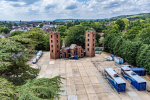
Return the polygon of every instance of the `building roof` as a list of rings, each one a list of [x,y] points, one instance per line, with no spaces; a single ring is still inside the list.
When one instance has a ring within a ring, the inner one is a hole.
[[[70,49],[74,49],[77,45],[75,44],[71,44]]]
[[[127,70],[130,71],[131,70],[129,66],[131,65],[122,65],[121,69],[125,70],[126,72]]]
[[[64,47],[66,48],[62,48],[65,49],[69,49],[69,47]]]
[[[103,36],[105,34],[103,33],[97,33],[101,36]]]
[[[126,83],[120,76],[116,77],[113,75],[118,74],[111,68],[106,68],[105,71],[107,71],[112,78],[114,79],[116,83],[121,84]]]
[[[132,74],[133,71],[125,71],[126,73],[127,74],[132,78],[138,82],[138,83],[142,83],[147,81],[145,80],[141,77],[138,75],[137,74],[133,75]]]

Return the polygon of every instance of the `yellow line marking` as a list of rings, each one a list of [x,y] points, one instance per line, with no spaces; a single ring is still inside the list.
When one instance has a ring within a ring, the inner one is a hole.
[[[81,75],[85,88],[89,98],[91,100],[91,98],[90,97],[87,89],[82,75],[80,71],[80,69],[77,63],[77,66]]]
[[[71,90],[70,86],[70,82],[69,73],[68,75],[69,80],[69,84],[70,96],[71,100],[72,100]],[[68,72],[69,70],[67,65],[67,67]],[[66,65],[66,60],[65,62],[65,67]],[[70,60],[69,59],[69,61],[70,61]]]
[[[110,99],[107,93],[104,89],[100,82],[99,82],[102,88],[105,92],[106,95],[109,100],[110,100]],[[95,77],[97,76],[95,75],[94,73]]]

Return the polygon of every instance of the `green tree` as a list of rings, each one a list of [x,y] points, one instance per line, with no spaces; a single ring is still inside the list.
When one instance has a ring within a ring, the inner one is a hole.
[[[39,70],[34,69],[30,67],[30,66],[26,64],[28,60],[28,57],[33,56],[29,53],[33,52],[28,50],[27,49],[26,47],[21,45],[21,43],[13,41],[12,37],[11,39],[7,38],[9,39],[0,39],[0,56],[1,54],[0,61],[0,75],[5,78],[12,82],[13,82],[14,85],[19,85],[24,84],[25,81],[31,78],[30,75],[31,73],[34,74],[33,77],[36,77],[39,71]],[[18,77],[11,77],[15,75]]]
[[[121,19],[123,20],[125,24],[125,27],[126,29],[129,23],[129,20],[126,18]]]
[[[127,32],[126,31],[123,37],[123,38],[132,40],[133,39],[134,39],[139,32],[140,29],[141,31],[141,27],[138,26],[134,26],[136,27],[132,27],[129,31],[128,29]]]
[[[103,46],[104,38],[105,37],[101,37],[99,40],[100,47],[101,46]]]
[[[66,37],[67,45],[70,46],[72,44],[76,44],[82,46],[84,49],[85,45],[85,30],[83,26],[74,26],[72,27],[71,27],[67,30],[66,31],[67,36]]]
[[[65,32],[67,28],[65,27],[67,26],[62,25],[58,27],[57,31],[61,33],[59,34],[63,37],[66,36]]]
[[[50,45],[49,38],[49,34],[46,34],[44,41],[44,47],[45,49],[43,50],[50,51]]]
[[[9,36],[10,37],[17,35],[19,35],[25,32],[23,31],[13,31],[15,32],[11,32]]]
[[[121,31],[125,29],[125,24],[123,20],[119,19],[114,23],[118,25],[119,25],[119,30],[121,30]]]
[[[67,25],[67,29],[70,29],[68,28],[73,26],[71,22],[68,22]]]
[[[49,100],[60,99],[60,95],[59,93],[64,91],[65,90],[60,90],[62,82],[60,81],[65,78],[63,78],[59,76],[57,76],[55,77],[50,79],[46,78],[42,78],[38,79],[30,80],[27,81],[26,84],[23,85],[17,89],[16,90],[17,94],[18,92],[18,100],[24,100],[22,99],[29,100],[46,100],[44,99]]]
[[[43,26],[42,22],[39,26],[40,26],[41,29]]]

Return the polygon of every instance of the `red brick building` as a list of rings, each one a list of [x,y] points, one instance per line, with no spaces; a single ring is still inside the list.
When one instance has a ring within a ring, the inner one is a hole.
[[[54,59],[58,59],[60,55],[60,33],[58,32],[50,32],[49,35],[50,49],[50,58]]]
[[[71,46],[69,47],[63,48],[62,51],[62,57],[64,58],[68,58],[75,55],[79,55],[79,58],[81,58],[85,56],[84,53],[84,51],[82,47],[80,46],[75,45],[77,44],[71,44]]]
[[[96,32],[94,31],[86,31],[85,42],[85,46],[86,56],[90,57],[94,57],[95,55],[95,44]]]

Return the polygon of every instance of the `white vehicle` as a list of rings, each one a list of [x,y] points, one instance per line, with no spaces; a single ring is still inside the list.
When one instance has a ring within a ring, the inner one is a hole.
[[[36,59],[39,60],[40,58],[40,56],[36,56]]]
[[[33,64],[37,63],[37,59],[35,57],[32,62]]]

